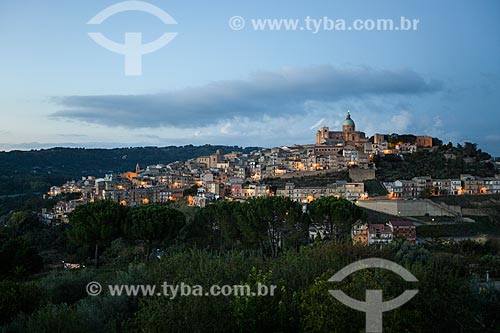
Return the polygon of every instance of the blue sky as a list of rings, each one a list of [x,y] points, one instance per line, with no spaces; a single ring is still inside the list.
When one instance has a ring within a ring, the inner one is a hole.
[[[0,149],[33,148],[61,145],[95,147],[134,146],[138,145],[227,144],[270,146],[313,142],[318,124],[339,127],[348,108],[358,128],[368,134],[396,132],[433,135],[452,142],[472,141],[495,156],[500,154],[500,1],[371,1],[195,1],[148,1],[169,13],[179,24],[166,26],[158,18],[142,12],[124,12],[111,17],[98,27],[85,24],[103,9],[120,1],[66,0],[31,1],[21,0],[0,3],[0,29],[2,44],[0,56]],[[307,17],[345,20],[391,18],[397,20],[402,16],[420,21],[417,31],[321,31],[315,34],[309,31],[254,31],[249,20],[259,18],[303,18]],[[100,31],[109,39],[122,43],[125,32],[142,32],[147,43],[167,32],[178,32],[178,36],[161,50],[143,56],[143,76],[124,76],[124,56],[106,50],[95,43],[86,33]],[[242,31],[232,31],[227,21],[237,14],[248,22]]]

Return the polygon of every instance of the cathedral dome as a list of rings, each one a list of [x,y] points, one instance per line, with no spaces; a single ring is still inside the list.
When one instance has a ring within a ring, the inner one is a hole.
[[[343,124],[343,126],[350,126],[354,127],[355,125],[353,120],[351,119],[349,111],[348,113],[345,120]]]

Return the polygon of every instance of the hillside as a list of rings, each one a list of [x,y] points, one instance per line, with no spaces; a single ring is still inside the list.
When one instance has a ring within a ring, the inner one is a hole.
[[[481,177],[490,177],[495,175],[495,167],[491,160],[491,156],[477,148],[476,144],[466,142],[463,146],[459,144],[455,147],[450,143],[445,145],[440,145],[436,151],[419,151],[415,153],[399,156],[393,155],[379,156],[375,156],[374,161],[377,168],[377,179],[385,181],[393,181],[399,179],[410,179],[417,176],[430,176],[435,179],[446,178],[459,178],[460,174],[470,174]]]
[[[121,148],[111,149],[59,148],[25,151],[0,152],[0,195],[6,195],[33,192],[45,192],[50,186],[63,183],[67,180],[89,175],[102,176],[106,173],[133,170],[138,162],[142,166],[160,163],[164,164],[176,161],[181,161],[200,156],[212,154],[219,148],[224,153],[235,151],[249,152],[259,148],[253,147],[243,148],[236,146],[205,145],[201,146],[185,145],[187,146],[147,147]]]
[[[434,201],[439,202],[443,202],[449,205],[458,205],[462,207],[462,212],[464,216],[470,215],[473,219],[477,219],[477,216],[483,216],[488,218],[491,223],[500,224],[500,194],[491,194],[485,195],[476,196],[472,195],[450,196],[440,196],[430,198]]]

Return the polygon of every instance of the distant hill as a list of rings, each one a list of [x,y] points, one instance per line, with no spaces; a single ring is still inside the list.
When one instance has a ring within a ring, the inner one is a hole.
[[[46,192],[50,186],[63,183],[68,180],[90,175],[99,176],[112,172],[121,172],[134,170],[137,162],[143,167],[154,164],[163,164],[184,160],[214,153],[217,149],[221,149],[224,154],[234,151],[240,151],[246,153],[259,148],[255,147],[244,148],[236,146],[205,145],[201,146],[187,145],[185,146],[150,147],[142,147],[107,149],[59,148],[25,151],[0,152],[0,195],[35,192]]]

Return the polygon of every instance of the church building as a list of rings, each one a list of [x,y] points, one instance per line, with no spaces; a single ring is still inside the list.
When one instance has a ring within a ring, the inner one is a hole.
[[[328,127],[323,127],[317,131],[316,136],[316,145],[339,146],[347,146],[362,147],[365,143],[369,141],[364,132],[358,131],[355,130],[355,124],[351,117],[349,110],[342,126],[342,131],[330,131]]]

